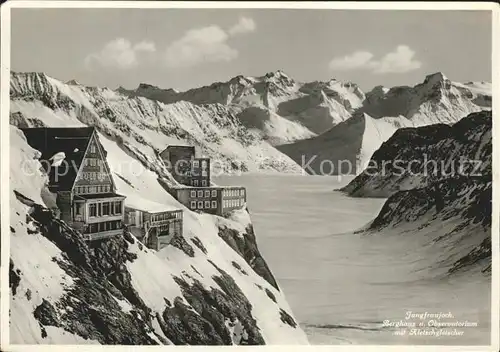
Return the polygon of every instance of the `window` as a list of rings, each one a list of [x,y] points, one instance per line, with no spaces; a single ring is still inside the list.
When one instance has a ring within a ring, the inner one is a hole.
[[[207,171],[202,171],[202,177],[206,177],[207,175]]]
[[[194,160],[193,162],[193,166],[194,168],[198,168],[199,166],[199,161],[198,160]]]
[[[190,193],[191,198],[195,198],[196,196],[196,191],[192,190]]]
[[[204,160],[202,162],[202,167],[204,170],[207,166],[207,162],[208,161]]]
[[[193,184],[194,186],[198,186],[198,180],[193,180]]]
[[[203,209],[203,203],[204,202],[200,201],[198,203],[198,209]]]
[[[212,208],[215,208],[213,209],[217,208],[217,204],[216,201],[212,201],[211,204],[212,202]]]
[[[97,225],[99,224],[89,224],[87,232],[90,233],[94,233],[98,232],[98,227]]]
[[[97,208],[95,203],[91,204],[89,204],[89,216],[92,217],[96,217],[97,215]]]
[[[191,205],[190,208],[192,209],[196,209],[196,201],[191,201]]]
[[[241,189],[241,195],[244,196],[245,194],[245,189]]]
[[[76,206],[76,215],[81,215],[81,203],[77,203],[75,204]]]
[[[97,146],[93,145],[91,147],[91,153],[96,153],[96,147]]]
[[[210,209],[210,201],[205,201],[205,208]]]
[[[104,202],[106,203],[102,203],[102,215],[110,215],[110,203],[108,202]]]
[[[203,196],[203,191],[201,190],[199,191],[198,192],[198,198],[202,198]]]
[[[212,190],[212,197],[216,197],[217,195],[217,191],[216,190]]]
[[[210,192],[211,191],[207,190],[205,192],[205,197],[208,198],[210,197]]]
[[[206,187],[207,185],[207,184],[206,180],[202,180],[201,183],[202,187]]]
[[[114,202],[114,214],[121,214],[122,206],[121,201],[118,201]]]
[[[97,224],[99,225],[98,228],[99,226],[99,231],[106,231],[107,227],[106,225],[108,224],[106,222],[102,222],[102,223]]]

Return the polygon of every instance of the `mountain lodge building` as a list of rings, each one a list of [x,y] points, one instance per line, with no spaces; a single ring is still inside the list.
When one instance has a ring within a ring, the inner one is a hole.
[[[22,129],[30,146],[42,153],[40,160],[49,178],[49,190],[56,195],[56,203],[60,211],[61,220],[82,233],[85,240],[93,241],[123,234],[124,206],[125,197],[116,193],[116,189],[106,159],[106,153],[99,141],[97,133],[94,127],[72,128],[26,128]],[[62,159],[56,161],[56,156]]]
[[[197,158],[195,154],[195,147],[191,146],[179,146],[173,145],[168,147],[159,154],[167,169],[175,180],[183,186],[174,187],[170,187],[169,193],[181,203],[191,210],[196,211],[201,211],[212,214],[223,216],[229,214],[232,210],[243,208],[246,203],[246,189],[243,187],[220,187],[211,185],[210,162],[210,158]]]

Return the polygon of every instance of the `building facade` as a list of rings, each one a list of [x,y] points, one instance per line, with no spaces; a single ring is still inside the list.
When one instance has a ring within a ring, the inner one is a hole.
[[[246,204],[246,191],[244,187],[181,187],[172,189],[175,198],[181,203],[191,210],[196,211],[200,211],[216,215],[223,216],[228,214],[234,210],[243,208]]]
[[[194,158],[192,161],[192,166],[190,172],[190,176],[189,185],[195,187],[210,187],[210,158]]]
[[[165,150],[160,153],[160,156],[165,165],[167,169],[171,174],[175,180],[181,184],[187,185],[191,185],[192,162],[195,157],[195,147],[191,146],[168,146]]]
[[[183,231],[183,214],[182,210],[162,211],[149,211],[141,210],[126,206],[125,209],[125,224],[129,227],[129,231],[133,234],[149,248],[158,250],[169,244],[173,237],[177,235],[182,235]]]
[[[183,185],[189,187],[173,187],[168,190],[177,200],[191,210],[196,211],[200,211],[221,216],[229,214],[232,210],[243,208],[246,204],[246,191],[244,187],[211,187],[210,158],[196,158],[195,153],[195,147],[187,146],[169,146],[160,154],[162,159],[176,181]],[[181,164],[187,167],[183,169],[178,168]]]
[[[105,152],[99,141],[98,136],[94,127],[86,127],[84,128],[32,128],[22,129],[30,145],[41,152],[40,160],[49,177],[49,190],[56,195],[56,203],[59,210],[61,220],[82,233],[85,240],[93,241],[123,234],[124,206],[124,196],[115,193],[115,186],[105,156]],[[56,154],[61,154],[65,157],[60,164],[53,163],[52,158]]]
[[[212,214],[221,214],[220,201],[220,192],[218,188],[212,187],[184,187],[180,188],[173,188],[173,196],[182,204],[192,210],[201,211]]]
[[[221,191],[221,195],[222,215],[225,215],[229,213],[234,210],[242,208],[246,205],[246,187],[224,187]]]

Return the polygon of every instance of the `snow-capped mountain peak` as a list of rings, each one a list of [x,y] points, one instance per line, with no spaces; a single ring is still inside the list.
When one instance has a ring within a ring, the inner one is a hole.
[[[436,82],[440,82],[449,81],[449,80],[445,75],[444,73],[440,72],[435,72],[437,73],[430,74],[425,77],[424,82],[425,83],[432,84],[432,85],[436,83]]]
[[[76,81],[78,80],[73,79],[68,81],[67,80],[66,84],[71,85],[81,85],[80,82]]]

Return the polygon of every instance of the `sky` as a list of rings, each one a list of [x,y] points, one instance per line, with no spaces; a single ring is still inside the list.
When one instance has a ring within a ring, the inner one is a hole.
[[[281,70],[300,82],[335,79],[357,83],[365,92],[377,86],[413,85],[422,82],[425,75],[440,71],[452,80],[461,82],[476,81],[491,81],[491,11],[484,11],[322,10],[264,9],[11,9],[11,69],[19,72],[38,71],[63,81],[74,79],[85,85],[107,87],[114,89],[120,86],[130,89],[137,87],[139,83],[149,83],[160,87],[184,90],[226,80],[237,75],[260,76],[272,71]]]

